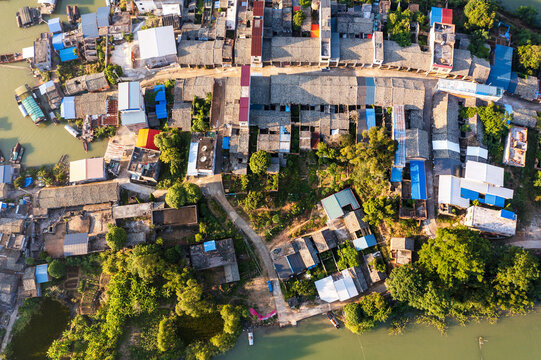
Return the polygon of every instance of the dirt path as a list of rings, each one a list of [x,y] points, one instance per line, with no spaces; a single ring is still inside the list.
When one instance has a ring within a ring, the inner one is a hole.
[[[10,339],[12,328],[17,318],[18,314],[18,304],[10,315],[10,317],[8,325],[6,328],[6,333],[3,339],[0,350],[2,352],[4,351]]]

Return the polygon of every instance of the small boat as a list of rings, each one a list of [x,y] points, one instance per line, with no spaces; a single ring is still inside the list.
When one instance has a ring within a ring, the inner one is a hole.
[[[83,140],[83,147],[85,152],[88,152],[88,144],[86,140]]]
[[[327,314],[328,317],[331,323],[335,328],[339,329],[340,327],[340,325],[336,319],[332,311],[329,311]]]
[[[68,6],[70,5],[66,6],[66,12],[68,20],[71,24],[75,24],[80,17],[79,10],[78,6]]]
[[[5,158],[1,150],[0,151],[0,162],[4,162],[5,160]]]
[[[64,128],[73,136],[77,138],[78,136],[79,138],[79,132],[75,129],[69,125],[65,125]]]
[[[18,164],[21,162],[23,154],[24,154],[24,147],[22,147],[20,143],[17,143],[12,149],[10,157],[10,162],[14,164]]]
[[[16,62],[24,60],[22,54],[23,53],[14,53],[12,54],[4,54],[0,55],[0,64],[3,64]]]
[[[252,346],[253,346],[254,342],[254,338],[253,333],[251,330],[249,333],[248,331],[248,337],[249,345]]]

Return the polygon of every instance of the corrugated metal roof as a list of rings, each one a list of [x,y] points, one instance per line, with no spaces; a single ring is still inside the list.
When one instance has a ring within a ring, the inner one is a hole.
[[[105,7],[101,7],[97,8],[97,23],[98,27],[103,27],[108,26],[110,25],[109,16],[110,12],[110,8],[111,7],[107,6]]]
[[[141,59],[148,59],[177,54],[174,31],[172,26],[166,26],[164,27],[160,27],[141,30],[137,32],[139,42],[140,56]]]
[[[359,251],[363,250],[376,245],[377,243],[376,239],[374,235],[375,234],[369,234],[367,235],[357,239],[353,240],[353,244],[356,250]]]
[[[71,96],[67,96],[62,99],[61,108],[61,117],[68,120],[74,119],[76,118],[75,103],[75,97]]]
[[[62,32],[62,24],[61,26],[60,18],[53,18],[48,20],[48,24],[49,30],[53,34]]]
[[[426,200],[427,198],[426,184],[425,167],[425,162],[417,160],[410,160],[410,166],[411,188],[412,199],[417,200]]]
[[[88,253],[88,233],[76,233],[72,234],[66,234],[64,238],[64,256],[69,256],[84,255]]]
[[[315,282],[316,288],[318,292],[320,299],[329,303],[336,301],[339,299],[338,293],[337,293],[332,276],[329,276]]]
[[[87,13],[89,14],[85,14],[81,15],[81,28],[83,35],[84,38],[95,38],[99,37],[99,33],[97,23],[97,14],[95,13]]]
[[[492,65],[490,73],[487,82],[488,85],[500,87],[506,90],[509,88],[510,83],[512,75],[511,73],[513,54],[513,48],[511,47],[500,45],[496,45],[494,52],[494,64]]]
[[[36,282],[39,284],[44,283],[49,281],[48,270],[48,264],[40,264],[42,265],[37,265],[35,271]]]

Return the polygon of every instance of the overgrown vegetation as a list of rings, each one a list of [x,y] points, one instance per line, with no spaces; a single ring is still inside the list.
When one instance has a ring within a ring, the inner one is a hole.
[[[191,128],[192,132],[204,132],[210,129],[210,114],[212,98],[212,94],[208,92],[204,99],[195,96],[192,102],[192,116],[193,114],[192,124]]]
[[[160,174],[160,180],[157,187],[161,189],[166,189],[173,185],[176,181],[182,181],[186,175],[187,163],[187,159],[191,136],[190,132],[183,132],[176,128],[169,128],[166,124],[161,133],[156,135],[154,139],[155,144],[161,152],[160,158],[163,163]]]
[[[389,11],[386,27],[386,32],[390,35],[392,40],[397,42],[400,46],[405,47],[411,45],[411,23],[413,19],[413,14],[410,10],[406,9],[402,11],[399,8],[395,11]]]
[[[118,252],[103,253],[103,271],[111,277],[107,287],[107,299],[94,315],[85,316],[77,315],[60,339],[54,341],[46,354],[51,360],[69,359],[113,359],[119,355],[119,343],[123,335],[128,334],[128,323],[146,317],[145,323],[151,326],[148,332],[140,335],[140,341],[131,347],[131,358],[138,359],[206,359],[232,348],[241,330],[241,321],[248,313],[240,307],[216,304],[211,297],[204,294],[202,286],[180,260],[172,261],[166,254],[167,248],[154,245],[139,245],[132,249],[124,249]],[[197,332],[184,330],[192,324],[206,325],[210,332]],[[209,323],[204,320],[213,315],[216,319]]]

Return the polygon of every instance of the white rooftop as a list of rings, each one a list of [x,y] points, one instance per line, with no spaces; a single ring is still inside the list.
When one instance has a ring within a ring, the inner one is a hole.
[[[332,275],[315,282],[316,288],[321,299],[330,303],[338,300],[345,301],[359,295],[359,293],[351,275],[348,269],[346,269],[341,271],[341,273],[337,274],[338,279],[334,280]]]
[[[438,200],[438,204],[447,204],[463,208],[469,207],[469,200],[461,197],[460,194],[461,179],[455,176],[449,175],[439,175]]]
[[[466,216],[464,219],[464,225],[486,232],[507,236],[511,236],[515,235],[516,229],[517,219],[516,215],[511,219],[502,216],[502,211],[505,212],[505,210],[495,210],[477,206],[473,206],[468,208]],[[514,213],[508,212],[510,215]]]
[[[466,164],[465,178],[468,179],[477,181],[484,182],[498,186],[503,187],[504,183],[504,170],[503,168],[484,163],[468,160]]]
[[[174,32],[172,26],[152,28],[138,31],[138,35],[140,54],[140,59],[148,59],[177,54]]]

